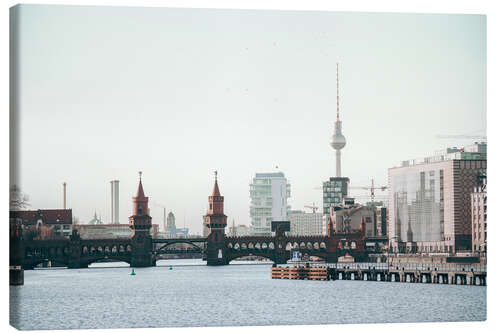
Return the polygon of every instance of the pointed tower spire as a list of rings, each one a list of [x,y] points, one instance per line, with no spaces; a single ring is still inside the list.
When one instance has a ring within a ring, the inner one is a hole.
[[[217,171],[214,172],[215,176],[215,180],[212,196],[220,196],[220,193],[217,181]]]
[[[145,196],[142,184],[142,171],[139,171],[139,183],[137,192],[136,197],[137,198],[144,198]]]
[[[134,211],[133,215],[141,215],[145,214],[147,215],[149,214],[148,203],[148,197],[145,196],[142,183],[142,173],[143,172],[139,171],[139,177],[140,177],[136,196],[133,198],[134,210]]]

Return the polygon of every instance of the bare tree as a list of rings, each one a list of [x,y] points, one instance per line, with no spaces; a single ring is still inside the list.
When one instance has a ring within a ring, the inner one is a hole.
[[[20,210],[24,209],[29,206],[30,206],[29,201],[29,196],[21,192],[20,188],[16,185],[12,185],[10,189],[10,210]]]

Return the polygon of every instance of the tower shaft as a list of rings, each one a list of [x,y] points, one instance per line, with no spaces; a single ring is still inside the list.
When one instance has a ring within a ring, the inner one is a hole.
[[[341,177],[341,150],[336,150],[336,177]]]

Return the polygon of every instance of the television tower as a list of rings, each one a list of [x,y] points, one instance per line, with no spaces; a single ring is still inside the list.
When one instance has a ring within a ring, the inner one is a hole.
[[[330,141],[330,145],[336,152],[336,177],[341,177],[341,149],[345,147],[346,143],[346,139],[342,133],[342,123],[339,117],[339,79],[338,62],[336,65],[337,72],[336,70],[337,78],[337,111],[335,125],[334,133]]]

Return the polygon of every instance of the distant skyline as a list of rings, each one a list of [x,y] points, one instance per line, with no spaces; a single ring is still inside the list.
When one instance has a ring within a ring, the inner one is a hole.
[[[471,144],[474,140],[437,139],[440,134],[486,134],[486,17],[482,15],[351,13],[300,11],[237,10],[21,5],[19,45],[20,187],[30,197],[31,209],[63,208],[62,183],[67,182],[68,206],[86,224],[96,211],[108,223],[111,217],[110,180],[120,179],[120,223],[127,223],[138,182],[138,170],[143,171],[144,190],[149,197],[153,223],[163,224],[163,206],[175,213],[177,227],[187,226],[192,232],[201,233],[202,216],[206,210],[216,170],[229,224],[249,224],[249,185],[256,172],[282,171],[291,183],[291,208],[304,210],[304,205],[322,205],[322,192],[314,189],[335,173],[335,151],[328,145],[334,126],[336,107],[335,65],[338,61],[340,72],[340,116],[347,145],[342,151],[342,173],[355,186],[369,185],[371,177],[377,185],[387,185],[387,169],[405,160],[431,155],[435,150]]]

